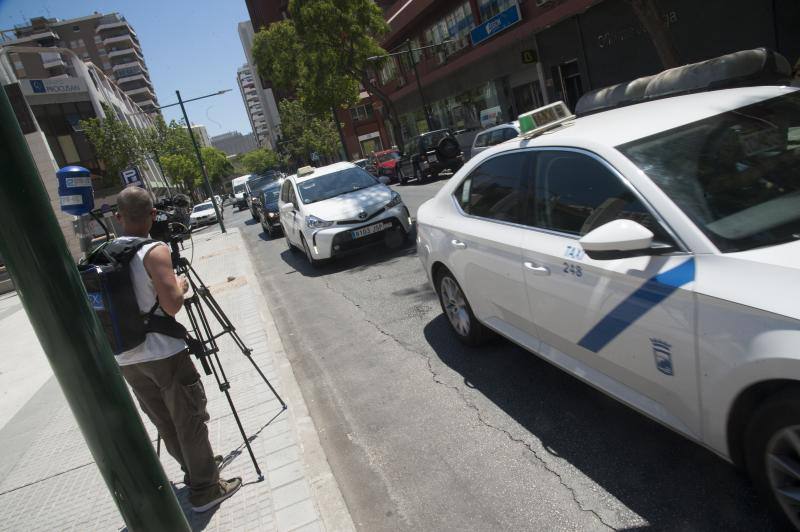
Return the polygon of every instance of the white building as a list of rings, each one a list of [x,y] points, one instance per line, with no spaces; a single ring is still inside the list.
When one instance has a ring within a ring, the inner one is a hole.
[[[206,127],[203,125],[196,124],[191,126],[194,136],[197,142],[200,147],[211,147],[212,145],[211,140],[208,134]]]
[[[56,172],[58,168],[70,165],[80,165],[90,170],[95,190],[95,206],[116,204],[116,195],[122,184],[121,176],[107,176],[116,186],[107,189],[102,186],[105,171],[80,127],[80,121],[104,116],[103,105],[108,106],[119,119],[138,129],[153,125],[150,116],[93,63],[86,63],[72,50],[61,48],[51,49],[66,59],[64,71],[54,77],[37,79],[19,78],[10,57],[12,53],[16,57],[28,54],[39,54],[42,48],[17,46],[0,48],[0,84],[5,86],[33,157],[51,200],[53,208],[71,251],[77,257],[80,252],[72,225],[72,217],[62,213],[60,209]],[[168,193],[172,185],[161,173],[155,161],[146,160],[138,168],[145,187],[158,196]]]
[[[248,20],[238,24],[238,30],[247,61],[246,65],[240,68],[237,73],[237,78],[241,78],[242,69],[248,70],[263,116],[264,128],[261,134],[254,127],[253,131],[260,146],[274,149],[280,133],[280,119],[274,93],[272,89],[264,86],[257,72],[252,53],[254,34],[252,23]],[[248,104],[244,91],[241,91],[247,108]],[[240,81],[240,90],[242,85]]]

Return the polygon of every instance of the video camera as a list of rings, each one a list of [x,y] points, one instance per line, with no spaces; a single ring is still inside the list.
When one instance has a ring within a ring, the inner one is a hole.
[[[171,197],[165,197],[158,200],[154,205],[157,211],[155,220],[150,232],[150,236],[155,239],[160,240],[166,243],[181,242],[189,236],[190,232],[190,215],[189,208],[191,204],[190,200],[187,195],[177,194]]]

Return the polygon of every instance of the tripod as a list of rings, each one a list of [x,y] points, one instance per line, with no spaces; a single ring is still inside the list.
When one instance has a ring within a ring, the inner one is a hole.
[[[177,275],[185,275],[192,290],[192,296],[185,299],[184,305],[191,327],[190,335],[187,340],[190,352],[198,358],[206,375],[214,375],[220,390],[224,393],[260,481],[264,478],[236,409],[230,393],[230,385],[218,355],[219,351],[217,339],[226,334],[230,335],[241,352],[248,359],[264,382],[280,403],[283,411],[287,409],[287,405],[276,391],[252,357],[252,350],[246,346],[237,332],[235,327],[221,308],[208,288],[188,261],[179,255],[178,240],[171,240],[171,244],[173,266]],[[216,334],[212,331],[210,322],[204,310],[203,305],[207,307],[213,317],[222,328],[222,332]]]

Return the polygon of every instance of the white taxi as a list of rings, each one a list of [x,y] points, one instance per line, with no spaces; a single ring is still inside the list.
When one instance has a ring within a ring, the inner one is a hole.
[[[533,114],[535,128],[470,160],[417,214],[418,254],[455,334],[467,344],[478,344],[491,329],[599,389],[747,469],[769,503],[797,527],[800,523],[800,90],[782,86],[753,86],[662,98],[575,118],[559,103]]]
[[[316,266],[320,261],[376,243],[385,243],[390,246],[402,245],[411,229],[410,215],[399,194],[381,183],[363,169],[349,162],[342,162],[319,168],[307,167],[300,168],[297,174],[286,178],[282,186],[278,204],[280,220],[289,249],[301,249],[312,266]]]

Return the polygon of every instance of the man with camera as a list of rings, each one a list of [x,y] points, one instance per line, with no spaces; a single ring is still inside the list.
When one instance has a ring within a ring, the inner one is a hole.
[[[222,457],[215,457],[208,438],[206,400],[202,381],[189,356],[185,340],[150,332],[142,345],[115,355],[122,374],[133,390],[143,410],[157,428],[167,450],[181,464],[190,493],[189,499],[194,512],[204,512],[210,510],[235,493],[241,486],[241,477],[223,481],[219,477],[218,464]],[[189,285],[185,277],[178,278],[174,272],[169,248],[163,242],[152,242],[141,246],[129,263],[130,275],[139,308],[144,315],[157,306],[156,315],[174,316],[182,308]],[[117,201],[117,217],[122,225],[124,234],[121,238],[148,238],[156,213],[150,193],[139,187],[131,186],[120,192]]]

